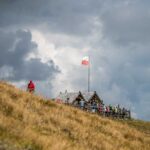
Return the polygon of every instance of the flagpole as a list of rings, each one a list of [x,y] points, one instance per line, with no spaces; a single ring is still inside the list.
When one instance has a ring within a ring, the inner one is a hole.
[[[85,56],[87,57],[83,57],[82,62],[82,64],[87,66],[88,67],[87,70],[87,92],[90,92],[90,68],[91,64],[90,60],[90,56]]]
[[[90,57],[89,55],[89,59],[88,72],[88,92],[90,92]]]

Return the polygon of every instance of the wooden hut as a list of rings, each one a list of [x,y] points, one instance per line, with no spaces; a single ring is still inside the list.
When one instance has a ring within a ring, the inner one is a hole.
[[[68,94],[67,90],[65,93],[59,92],[61,93],[57,96],[56,101],[60,103],[63,103],[72,105],[76,107],[81,107],[81,103],[83,103],[81,100],[85,101],[84,102],[84,107],[83,108],[88,111],[92,111],[93,108],[95,108],[94,112],[96,110],[97,112],[98,107],[102,105],[99,104],[102,104],[103,106],[103,102],[100,98],[96,92],[97,91],[91,92],[82,92],[82,94],[79,90],[79,92],[69,92]]]
[[[71,104],[76,106],[79,105],[80,101],[83,100],[85,101],[85,99],[80,91],[78,92],[67,92],[67,91],[63,93],[61,91],[60,94],[56,97],[55,101],[58,102],[59,102],[67,104]]]

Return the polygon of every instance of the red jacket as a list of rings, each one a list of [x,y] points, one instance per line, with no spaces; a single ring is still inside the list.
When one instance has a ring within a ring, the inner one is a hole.
[[[31,80],[28,85],[28,89],[34,90],[35,88],[35,86],[33,82]]]

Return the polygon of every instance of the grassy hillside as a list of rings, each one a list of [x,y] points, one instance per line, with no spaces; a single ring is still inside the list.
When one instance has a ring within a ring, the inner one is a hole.
[[[36,96],[26,92],[21,91],[14,87],[3,82],[0,82],[0,149],[15,150],[129,150],[150,150],[150,122],[134,121],[117,121],[105,118],[100,117],[96,115],[87,113],[77,109],[68,107],[61,104],[57,104],[54,102],[45,100],[41,97]]]

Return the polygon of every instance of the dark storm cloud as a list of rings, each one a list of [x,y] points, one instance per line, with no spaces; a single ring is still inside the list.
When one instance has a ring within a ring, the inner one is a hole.
[[[15,81],[24,80],[31,80],[29,79],[38,80],[44,80],[51,76],[52,78],[54,74],[59,72],[59,69],[57,68],[52,60],[48,63],[44,63],[38,58],[31,59],[27,60],[27,56],[32,52],[32,53],[36,51],[37,45],[36,43],[32,41],[32,36],[30,32],[31,31],[27,31],[19,30],[15,32],[10,32],[0,31],[0,54],[1,52],[0,59],[0,68],[9,67],[11,67],[13,70],[13,75],[8,76],[7,78],[10,80],[17,80]]]
[[[149,12],[149,7],[150,2],[145,0],[141,2],[141,1],[137,0],[133,1],[129,0],[122,1],[116,0],[115,2],[112,0],[83,0],[79,2],[72,0],[32,0],[34,1],[26,0],[0,0],[0,27],[19,26],[28,26],[28,27],[32,26],[36,27],[42,24],[48,29],[52,32],[56,33],[56,32],[60,33],[76,35],[80,36],[83,35],[90,35],[95,27],[94,22],[94,18],[97,17],[102,24],[103,28],[103,36],[121,44],[126,44],[129,42],[149,42],[150,17]]]
[[[16,25],[21,26],[34,26],[39,26],[42,24],[44,25],[53,32],[54,32],[77,35],[87,35],[91,33],[93,28],[93,23],[92,19],[93,15],[94,14],[101,8],[102,4],[102,0],[97,0],[93,2],[93,0],[83,0],[79,2],[72,0],[36,0],[31,1],[29,0],[17,0],[13,1],[7,0],[3,0],[1,1],[0,2],[0,19],[1,17],[0,27],[8,27],[13,25],[16,26]]]
[[[150,38],[150,13],[149,9],[150,1],[145,1],[147,0],[143,1],[128,1],[128,3],[126,3],[123,1],[117,2],[119,3],[113,3],[109,9],[105,9],[105,10],[101,16],[101,19],[103,23],[103,33],[106,38],[111,39],[109,40],[115,42],[118,44],[128,45],[129,44],[140,43],[144,44],[148,42],[149,42]]]

